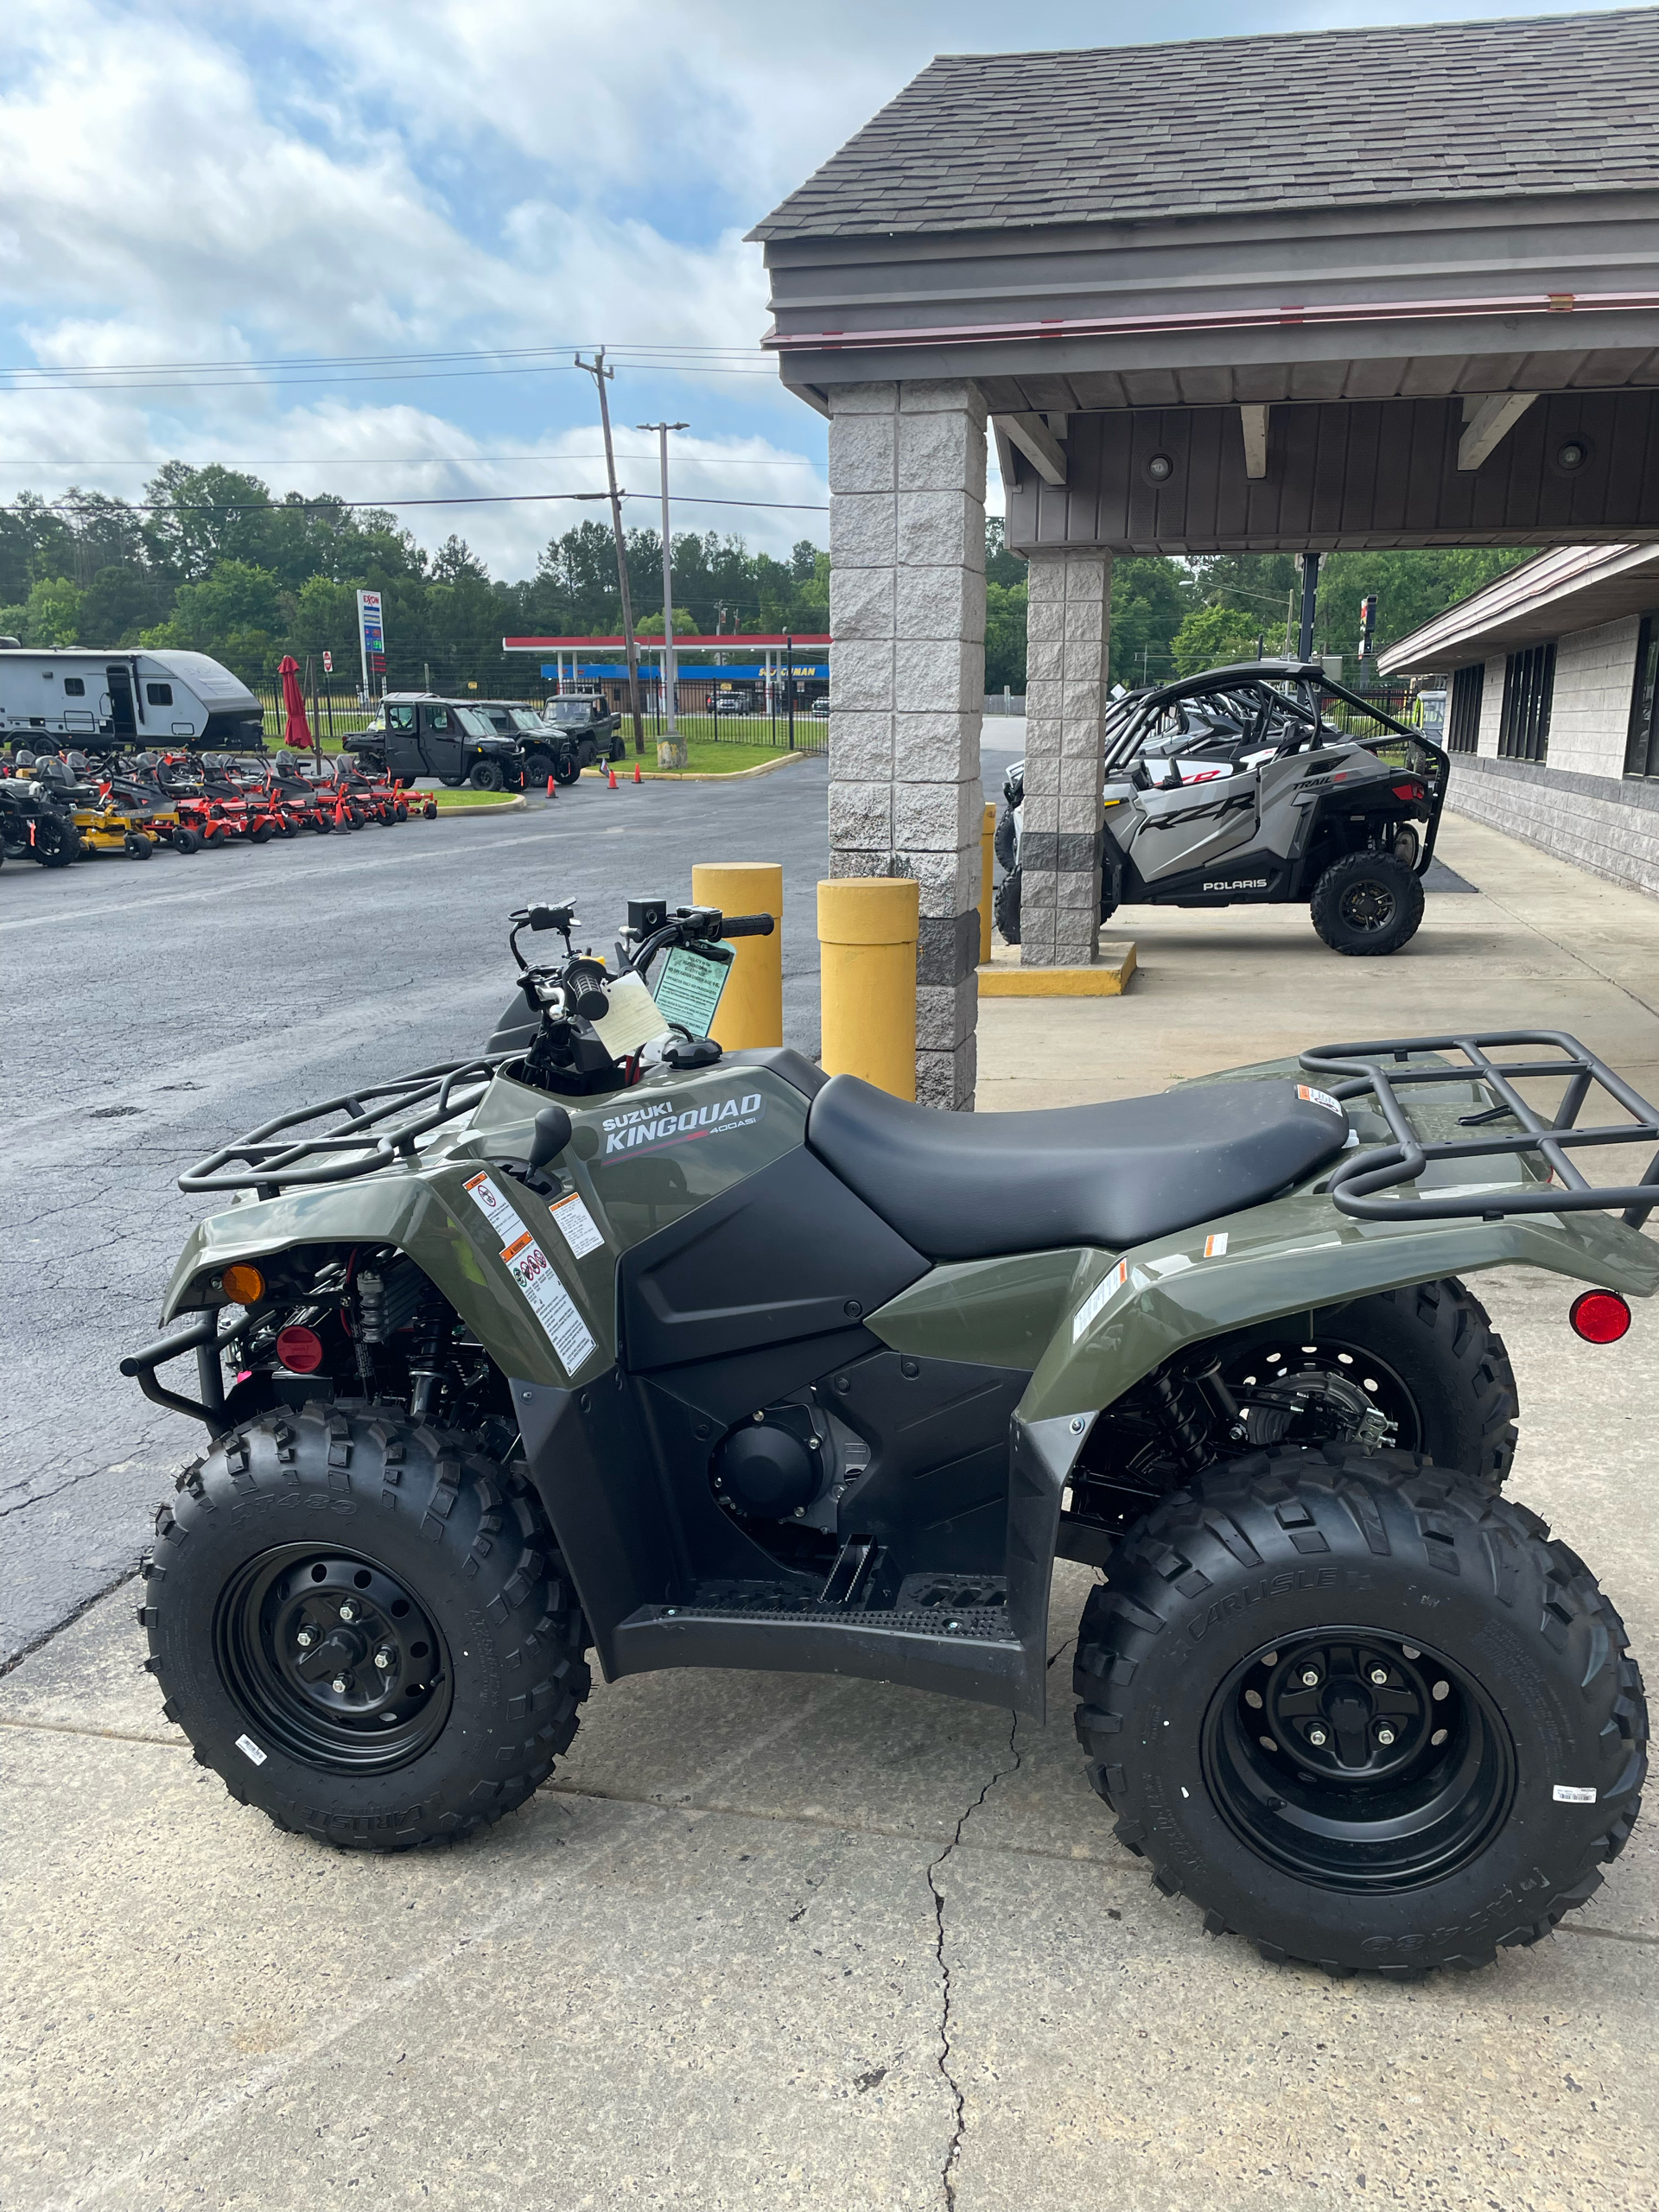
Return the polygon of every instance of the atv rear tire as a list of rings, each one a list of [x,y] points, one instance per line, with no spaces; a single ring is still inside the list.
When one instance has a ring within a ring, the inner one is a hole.
[[[1004,875],[995,887],[993,900],[993,918],[997,930],[1008,945],[1018,945],[1020,938],[1021,870],[1015,868]]]
[[[472,789],[482,791],[499,791],[503,788],[504,779],[502,768],[495,762],[479,762],[471,769],[467,780]]]
[[[1314,887],[1310,903],[1311,919],[1319,936],[1332,950],[1355,957],[1382,957],[1399,950],[1414,936],[1422,920],[1425,903],[1421,880],[1391,855],[1363,852],[1344,855],[1326,868]]]
[[[584,1620],[538,1500],[524,1476],[481,1455],[461,1436],[410,1423],[400,1407],[311,1402],[301,1412],[269,1412],[240,1426],[180,1478],[177,1503],[161,1510],[140,1612],[165,1708],[238,1802],[256,1804],[280,1827],[340,1847],[396,1851],[468,1836],[525,1802],[571,1741],[589,1684]]]
[[[1518,1394],[1508,1352],[1481,1302],[1457,1279],[1446,1279],[1376,1294],[1296,1319],[1254,1328],[1219,1346],[1222,1379],[1237,1397],[1249,1398],[1252,1388],[1276,1382],[1287,1400],[1309,1385],[1330,1390],[1334,1404],[1314,1398],[1304,1414],[1280,1417],[1275,1433],[1258,1433],[1263,1415],[1252,1408],[1246,1413],[1253,1442],[1302,1446],[1332,1436],[1331,1416],[1370,1405],[1394,1426],[1387,1443],[1498,1489],[1510,1471],[1517,1443]]]
[[[1321,1453],[1261,1453],[1205,1472],[1144,1518],[1111,1557],[1109,1583],[1090,1593],[1078,1637],[1077,1725],[1096,1790],[1117,1813],[1116,1837],[1151,1863],[1158,1888],[1200,1904],[1209,1932],[1250,1937],[1265,1957],[1413,1977],[1440,1965],[1488,1963],[1500,1946],[1533,1943],[1593,1893],[1635,1825],[1646,1763],[1646,1706],[1623,1624],[1584,1565],[1529,1510],[1399,1455],[1332,1446]]]

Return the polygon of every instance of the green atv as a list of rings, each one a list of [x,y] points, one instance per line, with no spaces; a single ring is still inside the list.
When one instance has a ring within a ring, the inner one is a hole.
[[[1275,1957],[1403,1974],[1534,1941],[1592,1894],[1632,1829],[1646,1761],[1643,1687],[1618,1615],[1584,1564],[1500,1490],[1516,1445],[1516,1394],[1504,1348],[1460,1276],[1521,1262],[1586,1284],[1571,1310],[1580,1336],[1611,1343],[1659,1281],[1659,1254],[1639,1231],[1659,1196],[1659,1157],[1626,1187],[1590,1186],[1576,1164],[1581,1147],[1659,1141],[1656,1110],[1570,1037],[1511,1033],[1338,1046],[1132,1101],[1012,1116],[938,1116],[781,1050],[721,1052],[707,1037],[733,937],[772,924],[635,901],[611,963],[573,950],[569,907],[530,907],[514,918],[523,1033],[505,1048],[277,1117],[180,1178],[221,1205],[191,1236],[166,1294],[168,1335],[123,1365],[151,1399],[201,1420],[212,1440],[159,1516],[141,1615],[168,1712],[238,1800],[326,1844],[391,1851],[469,1836],[529,1798],[573,1739],[594,1651],[605,1678],[691,1666],[858,1675],[1044,1715],[1055,1558],[1102,1569],[1078,1628],[1074,1681],[1090,1780],[1162,1888]],[[200,1398],[169,1390],[156,1370],[194,1351]],[[560,934],[562,955],[532,965],[518,950],[523,930]],[[1592,1093],[1617,1118],[1583,1122]]]

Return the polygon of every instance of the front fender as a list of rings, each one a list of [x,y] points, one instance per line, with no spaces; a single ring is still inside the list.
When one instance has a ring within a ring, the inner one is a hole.
[[[594,1339],[594,1348],[570,1375],[561,1366],[534,1312],[500,1257],[499,1234],[462,1187],[482,1163],[471,1157],[418,1173],[385,1173],[232,1205],[196,1224],[175,1268],[162,1311],[164,1324],[185,1306],[217,1302],[220,1294],[204,1294],[204,1278],[215,1276],[234,1259],[257,1261],[302,1245],[394,1246],[420,1267],[505,1372],[531,1383],[564,1388],[614,1362],[613,1258],[603,1245],[579,1260],[573,1256],[539,1197],[493,1170],[519,1217],[555,1268]]]
[[[1017,1412],[1027,1422],[1104,1408],[1177,1351],[1243,1327],[1294,1316],[1413,1284],[1514,1264],[1542,1268],[1573,1279],[1647,1298],[1659,1288],[1659,1247],[1615,1220],[1595,1212],[1414,1224],[1360,1223],[1339,1213],[1323,1194],[1298,1194],[1134,1248],[1121,1255],[1092,1252],[1073,1277],[1073,1294],[1048,1341]]]

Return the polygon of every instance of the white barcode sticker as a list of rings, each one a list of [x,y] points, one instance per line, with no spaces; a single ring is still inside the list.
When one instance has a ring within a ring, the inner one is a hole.
[[[1596,1802],[1598,1795],[1596,1789],[1592,1787],[1557,1784],[1553,1789],[1554,1802],[1579,1804],[1592,1804]]]
[[[508,1198],[487,1172],[481,1172],[467,1179],[464,1187],[480,1211],[496,1225],[503,1242],[511,1242],[524,1233],[524,1224]]]
[[[526,1230],[503,1249],[500,1255],[539,1320],[560,1362],[569,1374],[574,1374],[594,1349],[594,1341],[550,1262],[534,1238]]]
[[[1099,1283],[1078,1309],[1073,1319],[1071,1334],[1074,1344],[1077,1342],[1116,1294],[1128,1281],[1128,1268],[1127,1260],[1119,1262],[1117,1267]]]
[[[580,1197],[573,1194],[550,1207],[552,1217],[573,1254],[580,1257],[602,1246],[603,1238],[591,1214]]]
[[[247,1735],[244,1734],[236,1738],[236,1747],[240,1751],[256,1765],[263,1765],[266,1761],[268,1754]]]

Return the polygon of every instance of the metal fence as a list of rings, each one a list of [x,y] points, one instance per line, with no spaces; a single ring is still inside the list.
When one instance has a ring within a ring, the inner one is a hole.
[[[986,716],[1006,716],[1024,717],[1027,711],[1025,694],[1014,694],[1007,689],[1002,693],[983,695],[983,712]]]
[[[783,682],[741,682],[681,675],[675,685],[679,734],[690,745],[715,744],[823,754],[829,749],[827,685],[820,681],[798,681],[791,690]],[[646,736],[656,741],[666,733],[662,684],[641,673],[642,710]],[[626,737],[630,727],[625,686],[614,688]]]
[[[363,705],[355,689],[349,691],[319,691],[314,697],[308,694],[305,701],[308,720],[327,743],[365,727],[373,717],[377,709]],[[264,710],[264,734],[267,740],[281,740],[286,731],[286,713],[279,687],[256,687],[256,692]]]

